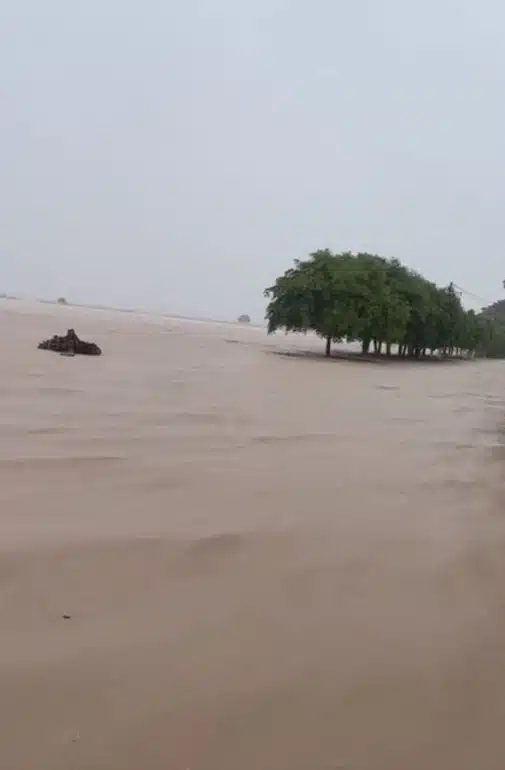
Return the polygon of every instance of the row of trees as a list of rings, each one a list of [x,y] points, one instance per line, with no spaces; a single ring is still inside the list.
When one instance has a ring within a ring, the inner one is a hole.
[[[468,354],[488,355],[499,336],[505,352],[505,335],[501,334],[493,319],[464,308],[454,286],[440,287],[394,259],[386,259],[367,253],[346,253],[335,254],[328,250],[314,252],[307,260],[296,260],[293,268],[286,271],[264,294],[269,300],[266,313],[269,334],[279,329],[297,332],[313,331],[326,340],[326,356],[330,355],[332,342],[360,341],[363,353],[391,354],[395,350],[399,356],[420,357],[437,351],[443,355]]]

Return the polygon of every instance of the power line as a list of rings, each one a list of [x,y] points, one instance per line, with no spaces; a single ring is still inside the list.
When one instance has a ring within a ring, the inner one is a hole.
[[[454,288],[463,294],[481,302],[484,306],[488,306],[494,303],[463,288],[456,284],[453,284]]]

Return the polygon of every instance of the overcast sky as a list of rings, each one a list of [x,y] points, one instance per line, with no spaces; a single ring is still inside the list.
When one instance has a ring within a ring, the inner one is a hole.
[[[0,290],[43,296],[227,318],[246,312],[261,320],[263,310],[262,290],[296,258],[318,248],[365,250],[398,257],[437,282],[454,282],[489,300],[501,297],[505,266],[503,227],[505,208],[505,8],[499,0],[251,0],[5,0],[0,6]]]

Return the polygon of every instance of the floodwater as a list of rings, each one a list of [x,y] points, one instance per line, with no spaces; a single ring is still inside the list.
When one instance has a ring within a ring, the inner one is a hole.
[[[266,338],[260,329],[3,301],[0,305],[2,370],[0,388],[0,766],[9,770],[468,770],[503,770],[505,759],[505,567],[504,465],[500,439],[504,418],[505,366],[498,362],[384,365],[280,356],[277,352],[322,348],[310,338]],[[70,328],[104,348],[101,359],[69,358],[35,349],[39,340]]]

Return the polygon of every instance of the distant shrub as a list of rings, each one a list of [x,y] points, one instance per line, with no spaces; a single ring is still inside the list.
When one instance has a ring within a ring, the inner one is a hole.
[[[238,317],[238,322],[241,323],[248,324],[252,321],[251,320],[250,316],[246,314],[243,314]]]
[[[57,299],[57,303],[61,305],[67,305],[67,299],[64,297],[60,297]]]

